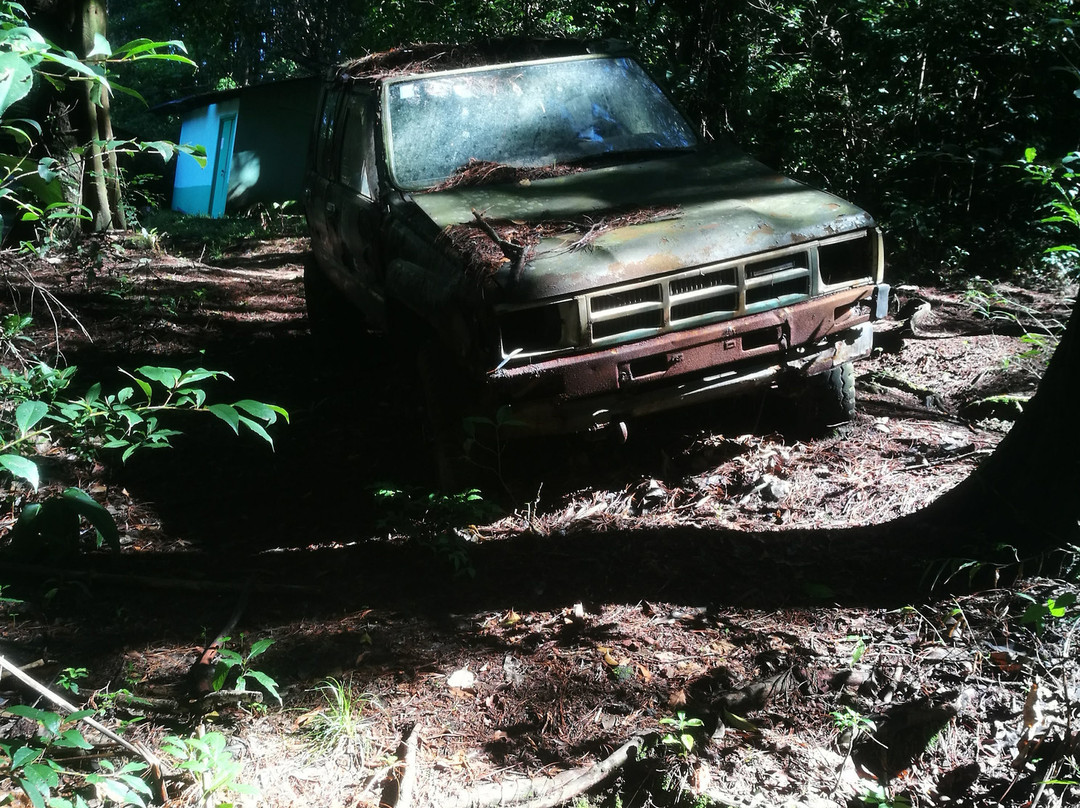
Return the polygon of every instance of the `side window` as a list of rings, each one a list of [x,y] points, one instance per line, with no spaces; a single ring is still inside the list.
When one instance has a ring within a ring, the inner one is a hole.
[[[341,150],[339,178],[341,182],[369,199],[373,199],[375,195],[374,166],[373,111],[371,96],[364,94],[353,94],[348,97],[344,106],[344,124]]]
[[[314,166],[318,174],[324,177],[330,177],[334,174],[332,161],[334,149],[335,125],[341,94],[340,90],[335,87],[325,92],[320,118],[317,123],[318,128],[314,161]]]

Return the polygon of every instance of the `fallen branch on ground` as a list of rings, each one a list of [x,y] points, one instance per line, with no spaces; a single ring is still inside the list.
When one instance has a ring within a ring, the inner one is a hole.
[[[83,716],[79,720],[146,761],[155,775],[155,779],[160,783],[162,771],[162,763],[154,754],[133,744],[108,728],[90,716]],[[6,669],[13,676],[29,687],[53,705],[61,708],[73,714],[79,710],[68,701],[57,695],[18,668],[0,654],[0,669]]]
[[[475,788],[451,800],[439,802],[442,808],[552,808],[567,803],[603,782],[644,750],[658,743],[658,736],[654,733],[648,735],[636,736],[625,743],[606,758],[590,767],[563,772],[553,777],[541,776],[529,778],[516,778]]]

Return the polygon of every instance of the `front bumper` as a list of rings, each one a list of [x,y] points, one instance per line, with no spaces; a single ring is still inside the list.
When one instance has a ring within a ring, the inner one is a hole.
[[[873,347],[870,322],[883,308],[881,299],[889,294],[885,284],[845,290],[790,306],[686,331],[672,333],[595,352],[498,370],[488,375],[489,388],[499,402],[511,404],[515,419],[524,422],[534,434],[568,433],[599,429],[631,418],[700,403],[771,384],[784,375],[815,375],[841,363],[867,356]]]

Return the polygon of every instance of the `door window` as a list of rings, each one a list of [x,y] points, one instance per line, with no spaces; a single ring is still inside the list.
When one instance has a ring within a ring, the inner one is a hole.
[[[369,95],[350,95],[345,104],[345,117],[342,137],[339,180],[344,184],[369,199],[374,199],[374,156],[373,113],[371,99]]]

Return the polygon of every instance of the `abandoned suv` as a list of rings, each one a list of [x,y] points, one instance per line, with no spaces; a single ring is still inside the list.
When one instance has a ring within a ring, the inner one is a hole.
[[[494,412],[497,406],[538,434],[613,428],[623,433],[632,417],[700,402],[757,385],[783,383],[785,377],[817,377],[818,399],[830,402],[824,417],[842,421],[855,406],[851,361],[871,352],[871,320],[883,316],[888,304],[880,236],[869,214],[840,199],[783,177],[727,146],[704,142],[632,55],[569,43],[536,41],[403,49],[345,63],[325,85],[317,119],[305,194],[315,260],[305,273],[312,327],[333,326],[337,334],[389,328],[394,340],[418,347],[430,403],[459,416]]]

